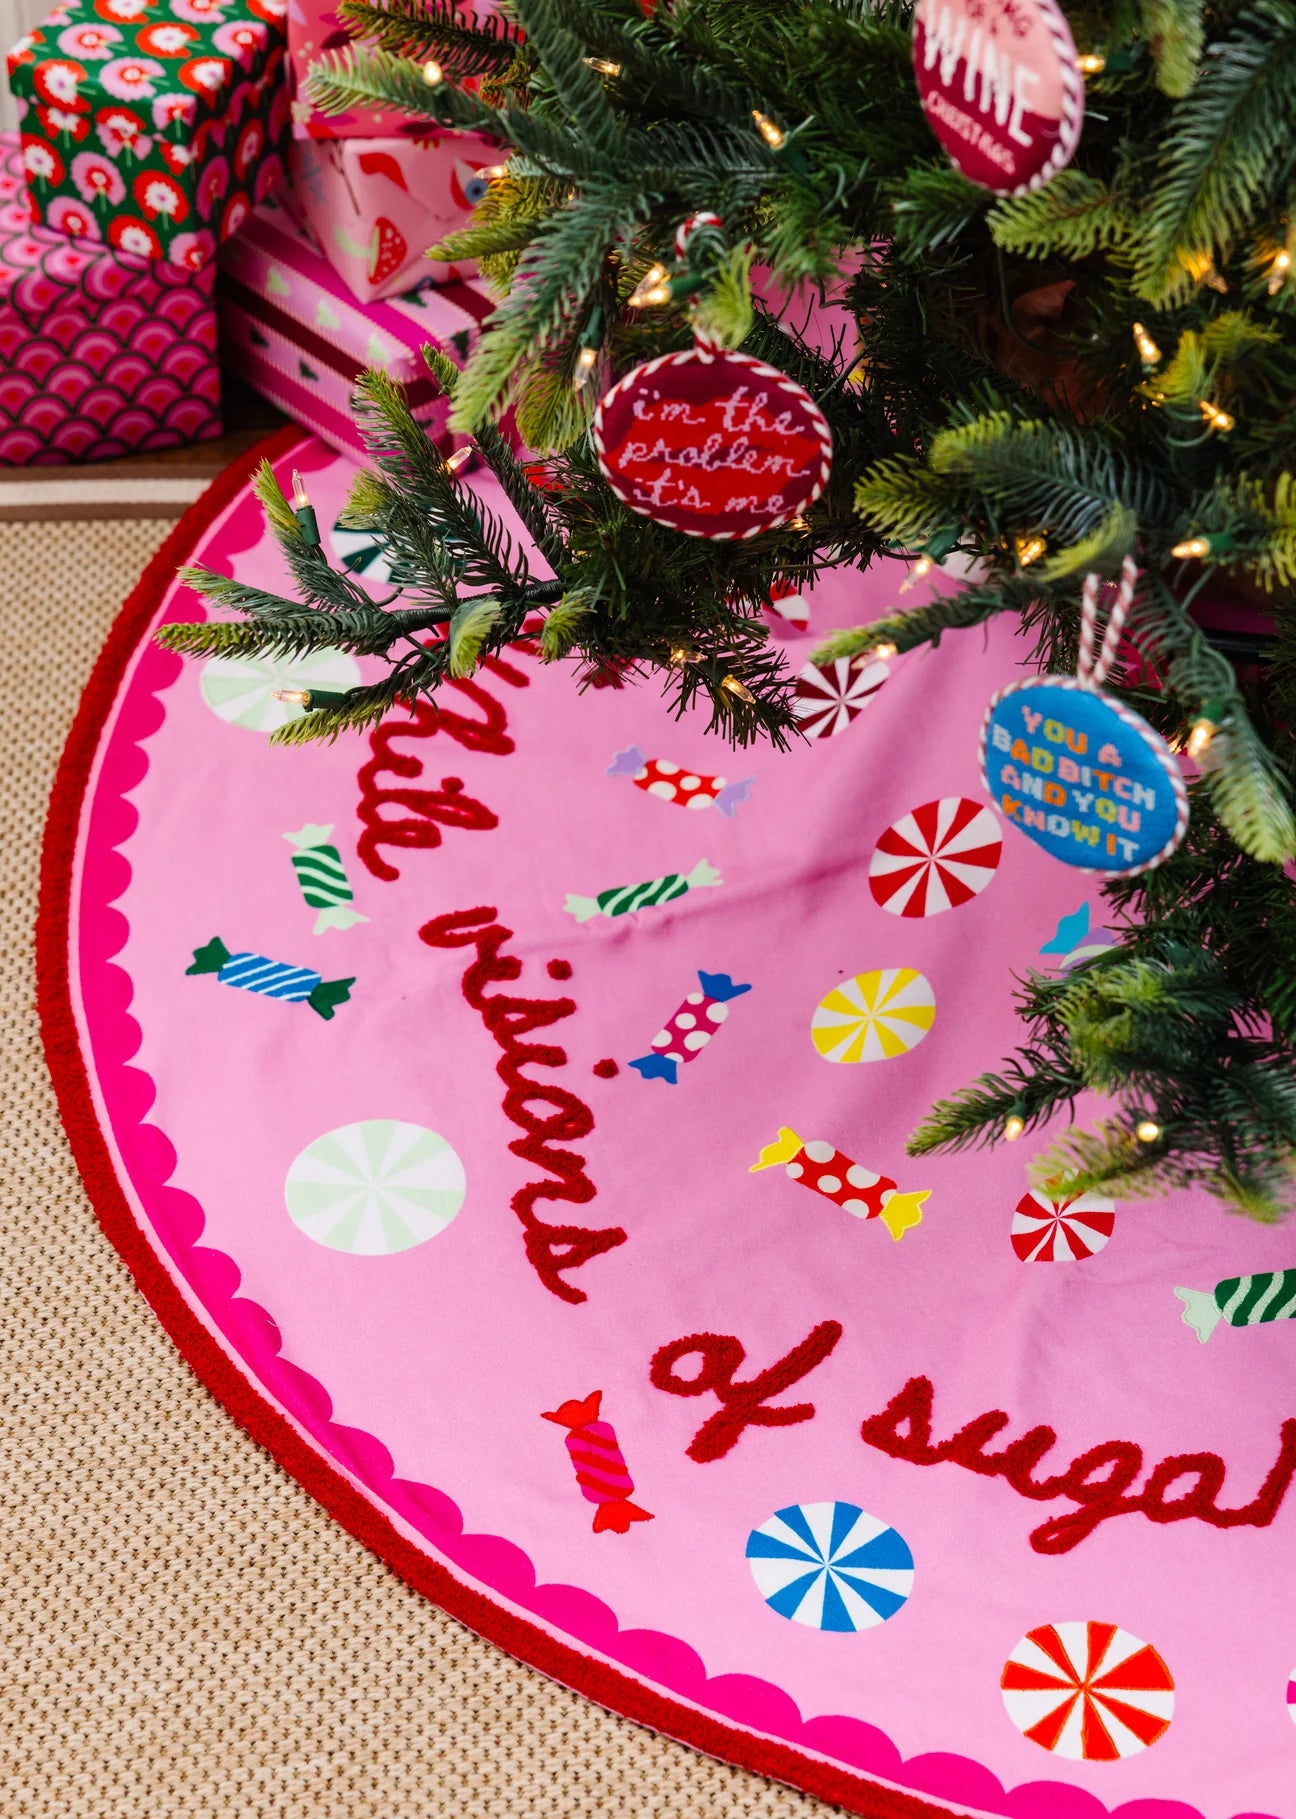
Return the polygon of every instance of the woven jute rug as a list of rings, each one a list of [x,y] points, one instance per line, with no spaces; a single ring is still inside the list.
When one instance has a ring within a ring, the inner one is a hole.
[[[51,779],[81,690],[121,602],[172,524],[158,519],[7,522],[0,529],[0,683],[6,754],[0,781],[1,976],[0,1171],[0,1502],[4,1563],[0,1605],[0,1814],[12,1819],[516,1819],[628,1814],[637,1819],[805,1819],[834,1809],[663,1740],[520,1666],[436,1610],[341,1528],[224,1414],[179,1358],[93,1217],[63,1135],[38,1040],[31,959],[40,839]]]

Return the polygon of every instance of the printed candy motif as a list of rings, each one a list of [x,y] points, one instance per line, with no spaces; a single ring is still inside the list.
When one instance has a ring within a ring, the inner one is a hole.
[[[818,1141],[805,1142],[794,1130],[781,1126],[776,1141],[761,1150],[757,1163],[748,1170],[753,1173],[784,1162],[787,1176],[827,1198],[852,1215],[864,1219],[880,1218],[896,1241],[923,1219],[921,1208],[930,1195],[931,1189],[898,1194],[895,1182],[858,1165],[828,1142]]]
[[[914,1556],[899,1532],[846,1501],[787,1506],[750,1533],[745,1551],[755,1583],[769,1607],[791,1621],[825,1631],[850,1632],[873,1627],[894,1616],[912,1592]]]
[[[247,951],[231,953],[219,938],[214,939],[194,952],[194,963],[186,969],[186,976],[215,973],[222,984],[291,1002],[305,1002],[325,1020],[332,1020],[337,1005],[349,1000],[353,978],[326,983],[317,971],[276,962]]]
[[[347,906],[353,901],[353,893],[347,880],[338,849],[327,842],[333,830],[331,824],[319,826],[308,824],[293,833],[282,836],[293,847],[292,864],[306,903],[320,911],[315,921],[313,932],[318,935],[330,929],[342,929],[368,921],[367,917]]]
[[[702,990],[689,994],[665,1027],[652,1040],[653,1053],[630,1061],[629,1065],[637,1070],[644,1079],[662,1079],[671,1084],[677,1084],[679,1066],[692,1060],[709,1043],[717,1027],[727,1019],[729,1001],[751,990],[750,984],[735,984],[729,976],[699,971],[698,976]]]
[[[1011,1242],[1016,1255],[1023,1261],[1083,1260],[1101,1250],[1107,1243],[1114,1227],[1114,1202],[1098,1194],[1088,1193],[1067,1199],[1055,1200],[1032,1190],[1019,1201],[1012,1221]]]
[[[682,766],[670,761],[655,759],[647,760],[636,745],[616,754],[607,774],[613,776],[630,776],[635,784],[649,794],[692,810],[706,809],[713,804],[722,816],[732,817],[737,807],[748,799],[754,778],[747,778],[729,785],[724,777],[688,772]]]
[[[805,599],[790,583],[785,582],[773,585],[762,609],[767,616],[782,621],[800,631],[808,629],[810,618],[810,609]]]
[[[1274,1272],[1260,1272],[1221,1281],[1209,1292],[1179,1287],[1173,1291],[1184,1304],[1183,1321],[1193,1329],[1204,1344],[1221,1321],[1238,1326],[1296,1318],[1296,1268]]]
[[[460,1158],[442,1136],[417,1124],[387,1119],[372,1119],[332,1129],[305,1147],[290,1166],[285,1183],[285,1200],[292,1222],[308,1237],[326,1248],[359,1256],[386,1256],[409,1250],[439,1235],[459,1213],[465,1194],[465,1174]]]
[[[300,717],[305,710],[300,705],[275,699],[278,691],[315,689],[341,691],[357,686],[362,678],[357,663],[349,654],[339,650],[319,650],[299,657],[247,656],[216,656],[207,659],[202,668],[200,684],[203,700],[222,720],[257,732],[270,733]]]
[[[1118,944],[1116,936],[1105,928],[1090,930],[1091,908],[1087,902],[1074,912],[1059,919],[1055,935],[1038,950],[1042,956],[1059,956],[1059,964],[1065,970],[1107,951]]]
[[[592,898],[569,894],[564,905],[565,911],[582,923],[600,914],[613,918],[629,912],[670,902],[693,889],[718,886],[724,881],[707,860],[701,859],[687,875],[673,873],[633,886],[614,887]]]
[[[887,828],[878,840],[869,868],[869,885],[875,901],[888,912],[908,917],[933,916],[969,901],[987,887],[999,863],[1002,847],[999,822],[988,809],[964,797],[948,797],[920,805]]]
[[[843,732],[870,702],[888,678],[890,666],[884,661],[874,660],[861,664],[855,659],[842,658],[824,666],[808,662],[798,674],[792,706],[802,731],[810,739],[830,737]]]
[[[344,568],[353,575],[381,585],[390,582],[390,567],[385,545],[373,530],[360,531],[349,528],[340,517],[332,526],[330,539],[334,553]],[[320,309],[326,309],[327,305],[321,302]]]
[[[1004,1703],[1010,1717],[1023,1735],[1043,1748],[1070,1760],[1113,1761],[1141,1752],[1165,1733],[1174,1711],[1174,1681],[1158,1651],[1115,1625],[1090,1621],[1041,1626],[1030,1631],[1011,1653],[1001,1676]]]
[[[894,968],[863,973],[833,988],[818,1004],[812,1019],[811,1033],[815,1048],[824,1059],[838,1064],[895,1058],[917,1046],[933,1026],[936,1007],[931,985],[921,973],[909,968]]]
[[[569,1429],[565,1442],[583,1497],[596,1506],[592,1532],[627,1532],[632,1523],[653,1520],[652,1515],[627,1500],[635,1488],[612,1426],[599,1418],[602,1392],[596,1391],[585,1399],[565,1401],[557,1410],[545,1413],[543,1418]]]

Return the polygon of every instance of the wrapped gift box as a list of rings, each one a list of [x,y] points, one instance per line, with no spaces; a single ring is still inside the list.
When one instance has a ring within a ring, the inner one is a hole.
[[[322,115],[304,96],[303,85],[311,64],[326,52],[344,49],[355,41],[343,27],[335,9],[336,0],[288,0],[287,35],[293,135],[299,139],[375,138],[391,136],[407,123],[407,117],[393,112],[360,106],[340,115]]]
[[[475,263],[430,262],[423,256],[427,248],[466,223],[490,181],[480,173],[499,162],[501,154],[493,142],[477,134],[438,133],[417,139],[378,140],[294,141],[289,156],[291,184],[286,201],[312,232],[322,252],[358,300],[369,301],[404,293],[426,278],[440,283],[475,276]]]
[[[131,451],[169,448],[221,434],[213,266],[191,271],[70,239],[33,223],[23,182],[23,164],[17,135],[0,135],[0,466],[26,466],[109,459]]]
[[[410,130],[410,117],[398,112],[360,105],[337,116],[319,112],[304,95],[303,86],[311,64],[327,53],[344,50],[357,42],[344,27],[336,8],[338,0],[287,0],[287,37],[294,137],[306,139],[384,138]],[[467,19],[480,18],[494,11],[495,0],[457,0],[457,11]],[[457,85],[471,90],[477,86],[476,79],[457,81]]]
[[[418,349],[426,343],[441,345],[461,364],[492,303],[483,292],[466,282],[424,287],[401,298],[358,304],[300,225],[278,203],[263,204],[221,250],[218,301],[224,355],[266,398],[342,452],[362,462],[368,460],[351,415],[350,396],[356,378],[364,368],[375,365],[405,383],[415,416],[448,453],[452,445],[445,435],[446,401],[439,395]]]
[[[88,0],[68,0],[8,55],[9,81],[19,109],[24,161],[35,219],[60,234],[105,242],[118,250],[196,269],[212,260],[217,242],[234,233],[251,208],[281,183],[289,125],[281,0]]]

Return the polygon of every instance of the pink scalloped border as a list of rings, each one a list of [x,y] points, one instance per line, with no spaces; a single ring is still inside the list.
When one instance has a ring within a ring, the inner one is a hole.
[[[130,866],[120,850],[138,824],[137,810],[125,798],[149,769],[142,743],[164,723],[163,696],[184,661],[150,645],[121,691],[122,675],[153,624],[165,613],[202,611],[193,596],[166,579],[170,569],[222,529],[224,557],[253,546],[262,534],[259,509],[246,487],[234,494],[232,474],[192,507],[124,610],[67,745],[47,827],[39,943],[41,1009],[47,1052],[78,1161],[100,1218],[183,1353],[209,1388],[333,1514],[437,1602],[511,1652],[605,1705],[698,1747],[878,1819],[916,1819],[946,1811],[927,1800],[950,1801],[1000,1819],[1205,1819],[1197,1808],[1175,1801],[1139,1799],[1109,1810],[1096,1796],[1070,1785],[1042,1780],[1006,1790],[991,1772],[964,1756],[934,1752],[905,1761],[882,1730],[844,1715],[805,1719],[781,1689],[752,1675],[708,1678],[701,1658],[682,1640],[655,1631],[621,1631],[610,1607],[575,1586],[539,1585],[527,1554],[501,1537],[465,1534],[456,1503],[434,1487],[394,1478],[391,1456],[375,1436],[332,1422],[330,1397],[321,1382],[279,1356],[280,1334],[268,1312],[237,1293],[241,1274],[231,1257],[200,1244],[204,1213],[193,1197],[167,1184],[178,1158],[164,1134],[145,1120],[157,1092],[151,1077],[129,1063],[140,1047],[140,1029],[129,1013],[132,984],[114,960],[126,941],[127,919],[112,906],[130,884]],[[85,839],[78,918],[81,986],[97,1079],[124,1167],[166,1253],[225,1341],[222,1351],[243,1361],[237,1390],[209,1356],[207,1331],[171,1282],[169,1296],[122,1227],[122,1208],[143,1245],[158,1253],[121,1195],[102,1137],[85,1129],[92,1102],[73,1012],[67,962],[74,836]],[[425,1570],[403,1556],[408,1544],[382,1516],[379,1499],[468,1578],[630,1671],[634,1682],[491,1603],[416,1548]],[[314,472],[334,459],[321,445],[282,433],[261,451]],[[266,1395],[288,1412],[327,1457],[308,1467]],[[360,1500],[328,1459],[365,1486],[374,1501]],[[87,804],[93,757],[102,750],[102,760]],[[659,1696],[661,1686],[689,1705]],[[1250,1812],[1234,1819],[1275,1819]],[[237,471],[250,478],[250,458]]]

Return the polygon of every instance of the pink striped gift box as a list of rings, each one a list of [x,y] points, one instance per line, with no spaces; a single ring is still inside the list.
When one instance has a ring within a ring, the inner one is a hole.
[[[353,418],[350,400],[356,378],[366,367],[377,367],[404,383],[415,416],[447,453],[454,444],[445,427],[447,408],[418,350],[427,343],[441,346],[461,364],[493,304],[481,289],[464,281],[423,287],[404,296],[360,304],[303,229],[276,203],[266,202],[220,251],[217,296],[224,359],[276,406],[338,450],[363,463],[368,458]]]

